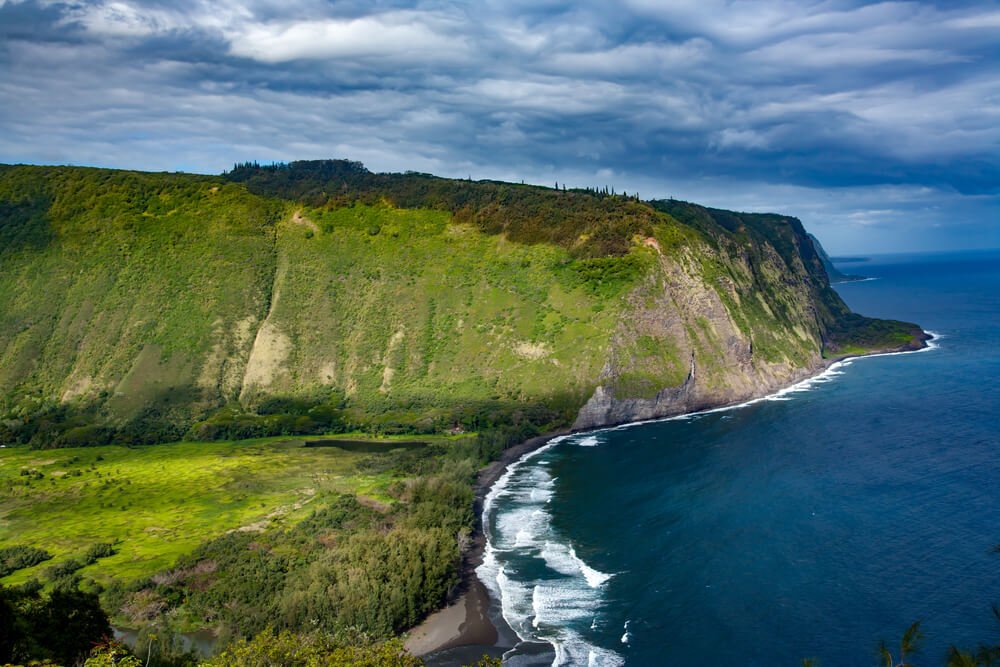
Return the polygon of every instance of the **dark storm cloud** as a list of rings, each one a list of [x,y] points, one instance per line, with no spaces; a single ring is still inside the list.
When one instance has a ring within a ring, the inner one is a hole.
[[[495,177],[585,185],[610,183],[649,196],[675,195],[731,207],[807,213],[836,248],[864,239],[889,248],[893,232],[919,230],[923,241],[905,246],[935,245],[950,231],[965,244],[1000,244],[996,222],[1000,174],[1000,3],[726,1],[702,0],[599,2],[326,2],[311,0],[237,2],[121,0],[66,2],[0,0],[0,161],[81,163],[154,169],[222,170],[235,161],[341,156],[359,159],[378,170],[416,169],[454,176]],[[954,210],[976,219],[971,231],[957,232],[965,222],[945,219]]]

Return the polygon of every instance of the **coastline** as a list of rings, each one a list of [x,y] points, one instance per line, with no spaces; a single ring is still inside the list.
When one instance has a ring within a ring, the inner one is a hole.
[[[462,554],[462,565],[456,600],[431,615],[407,634],[406,647],[412,654],[423,657],[431,667],[448,667],[478,660],[484,653],[498,658],[523,641],[506,622],[502,613],[502,601],[494,598],[475,571],[483,562],[486,546],[486,538],[483,525],[485,499],[494,485],[514,463],[559,437],[658,422],[736,409],[796,391],[809,385],[846,362],[865,358],[917,353],[936,349],[940,334],[925,331],[926,337],[920,341],[920,347],[903,346],[883,351],[825,359],[822,364],[777,390],[770,389],[744,400],[661,417],[576,430],[565,429],[534,437],[504,450],[499,458],[478,471],[475,487],[474,511],[475,517],[474,531],[469,544]],[[543,647],[538,653],[549,653]]]
[[[571,430],[565,429],[534,437],[503,450],[499,458],[478,471],[474,491],[474,529],[469,543],[462,555],[461,578],[455,599],[449,605],[427,617],[422,623],[409,631],[405,645],[410,652],[427,660],[429,665],[465,664],[465,660],[476,660],[485,653],[498,658],[521,641],[503,618],[500,600],[494,599],[476,573],[476,569],[482,564],[486,546],[486,538],[482,523],[485,498],[494,485],[512,464],[558,437],[571,434]]]

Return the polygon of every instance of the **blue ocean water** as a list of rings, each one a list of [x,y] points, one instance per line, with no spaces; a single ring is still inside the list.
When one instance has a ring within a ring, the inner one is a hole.
[[[837,286],[846,301],[856,312],[917,322],[940,336],[937,350],[855,360],[800,391],[730,411],[574,436],[544,449],[512,469],[489,504],[486,521],[492,544],[480,576],[503,598],[504,615],[521,637],[552,640],[562,664],[794,666],[813,656],[825,667],[875,665],[879,640],[894,644],[912,621],[921,620],[925,636],[917,665],[943,665],[948,646],[1000,640],[1000,626],[989,609],[1000,597],[1000,509],[1000,251],[884,256],[844,268],[876,279]]]

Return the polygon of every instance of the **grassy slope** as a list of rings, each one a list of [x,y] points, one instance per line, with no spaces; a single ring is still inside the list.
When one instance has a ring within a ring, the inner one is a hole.
[[[520,245],[453,223],[445,212],[360,205],[348,208],[304,211],[299,221],[279,224],[277,298],[269,320],[277,338],[287,338],[287,356],[266,386],[248,386],[246,392],[294,393],[325,385],[341,388],[358,405],[383,404],[414,411],[480,402],[546,402],[570,416],[591,391],[630,280],[610,281],[597,288],[565,250],[548,245]],[[641,263],[648,254],[637,250],[634,262]]]
[[[593,390],[611,352],[619,353],[615,395],[647,397],[683,380],[693,353],[711,385],[726,385],[730,369],[717,367],[733,334],[703,315],[689,316],[676,331],[623,331],[620,324],[635,317],[656,318],[669,271],[642,239],[654,238],[677,271],[670,286],[680,318],[698,310],[683,297],[708,285],[763,363],[805,367],[816,358],[898,344],[913,331],[852,316],[827,283],[818,257],[797,220],[780,216],[740,214],[676,202],[652,202],[497,183],[474,183],[414,175],[374,175],[351,163],[323,162],[279,170],[238,170],[226,178],[70,168],[0,167],[0,409],[20,424],[68,400],[80,414],[61,421],[58,429],[140,420],[129,433],[154,430],[153,440],[178,438],[193,421],[224,405],[251,407],[271,395],[347,396],[349,422],[378,428],[379,420],[438,428],[481,412],[503,416],[527,406],[543,406],[548,423],[568,423]],[[149,423],[175,425],[161,433]]]
[[[203,387],[218,383],[213,374],[225,372],[206,363],[211,356],[238,358],[239,348],[250,344],[238,336],[241,323],[249,330],[265,311],[274,269],[273,226],[284,206],[247,195],[242,188],[209,178],[69,168],[0,168],[0,200],[9,211],[0,227],[0,378],[9,402],[34,397],[38,400],[92,399],[104,392],[105,406],[118,417],[130,416],[147,406],[186,406],[204,400]],[[233,392],[239,385],[230,378],[226,387]]]

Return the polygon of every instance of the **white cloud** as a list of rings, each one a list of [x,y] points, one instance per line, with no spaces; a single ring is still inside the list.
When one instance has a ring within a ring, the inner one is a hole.
[[[972,14],[948,20],[945,24],[949,28],[981,30],[1000,29],[1000,10],[988,13]]]
[[[478,100],[479,105],[500,106],[506,109],[527,109],[552,113],[573,114],[611,110],[623,103],[628,94],[627,88],[619,84],[601,81],[580,81],[573,79],[557,77],[538,77],[530,80],[486,78],[476,82],[463,91],[468,95],[470,100]]]
[[[640,43],[619,45],[609,49],[565,52],[557,53],[552,56],[549,63],[553,69],[561,73],[620,77],[624,75],[637,74],[651,78],[681,74],[686,70],[700,66],[708,59],[712,48],[709,42],[700,37],[675,44]]]
[[[327,59],[380,57],[413,59],[423,61],[456,61],[464,57],[468,50],[463,37],[459,34],[448,34],[449,21],[437,20],[433,26],[427,23],[428,16],[413,12],[397,12],[346,20],[334,19],[288,22],[248,23],[227,34],[232,54],[270,63],[275,63],[300,59]]]
[[[713,135],[712,143],[713,147],[722,149],[735,148],[739,148],[760,149],[765,148],[769,145],[769,141],[759,132],[752,130],[743,130],[731,128],[726,128]]]
[[[794,64],[795,68],[821,68],[866,67],[895,62],[906,62],[936,65],[968,61],[968,56],[937,49],[915,48],[887,48],[840,35],[830,36],[815,36],[811,35],[791,39],[759,48],[748,53],[748,57],[760,62],[783,66]]]
[[[140,37],[165,32],[178,28],[181,24],[168,12],[138,7],[125,2],[107,2],[99,4],[74,7],[66,14],[65,21],[79,24],[91,34],[104,37]]]

